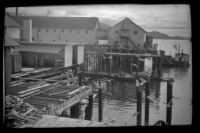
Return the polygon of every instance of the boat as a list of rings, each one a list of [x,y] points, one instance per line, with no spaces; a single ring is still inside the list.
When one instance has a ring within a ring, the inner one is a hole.
[[[190,56],[188,54],[182,53],[176,53],[174,58],[171,56],[165,56],[164,59],[163,63],[163,67],[175,67],[186,68],[190,67],[189,60]]]
[[[178,67],[182,68],[186,68],[190,67],[189,61],[190,59],[190,55],[183,52],[183,48],[182,51],[182,53],[179,52],[180,51],[180,43],[179,46],[177,54],[176,52],[174,57],[173,57],[170,55],[165,55],[164,58],[162,66],[165,67],[172,67],[177,68],[175,67],[179,68]],[[176,44],[175,47],[177,50]]]

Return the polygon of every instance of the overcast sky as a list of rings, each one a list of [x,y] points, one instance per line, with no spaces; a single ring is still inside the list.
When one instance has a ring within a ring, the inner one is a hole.
[[[151,31],[158,31],[173,36],[181,36],[190,37],[191,35],[191,28],[190,7],[187,5],[134,5],[130,4],[130,5],[87,5],[81,6],[83,5],[77,6],[56,6],[34,7],[20,7],[19,9],[19,13],[24,13],[34,15],[38,15],[61,16],[84,17],[98,17],[100,21],[110,26],[114,25],[125,18],[126,17],[128,17],[148,32]],[[6,11],[13,12],[15,11],[15,8],[7,8]]]

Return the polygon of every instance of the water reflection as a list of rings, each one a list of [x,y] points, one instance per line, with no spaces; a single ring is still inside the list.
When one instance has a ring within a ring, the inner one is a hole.
[[[103,119],[109,120],[116,119],[115,124],[119,126],[132,125],[136,125],[136,116],[133,115],[136,111],[136,101],[137,103],[136,94],[136,88],[134,82],[119,81],[112,81],[112,83],[107,89],[103,96],[104,96],[103,101]],[[189,74],[190,70],[182,69],[163,69],[163,77],[169,77],[169,74],[174,75],[175,80],[173,84],[173,95],[172,120],[172,124],[176,125],[187,124],[191,123],[191,115],[192,110],[191,103],[191,86],[189,78],[190,78]],[[159,120],[166,120],[166,97],[167,87],[166,82],[162,82],[152,81],[150,84],[150,107],[149,124],[152,125]],[[98,98],[94,98],[94,111],[93,120],[98,120]],[[144,92],[143,90],[142,111],[142,121],[144,118],[144,106],[145,101]]]
[[[192,102],[191,104],[192,98],[192,62],[191,45],[188,41],[182,40],[184,41],[176,40],[153,40],[159,44],[157,49],[162,49],[166,51],[165,54],[168,55],[171,53],[173,57],[176,52],[173,47],[174,44],[181,44],[181,48],[183,48],[185,53],[191,54],[190,64],[191,64],[190,68],[163,68],[162,75],[163,78],[167,78],[169,77],[174,78],[173,89],[172,117],[172,125],[180,125],[191,124],[192,118]],[[103,119],[107,121],[113,120],[113,124],[120,126],[132,125],[136,125],[136,115],[134,115],[136,111],[136,92],[135,83],[122,81],[113,81],[112,85],[108,86],[110,87],[106,91],[112,95],[104,94],[103,109]],[[166,98],[167,86],[166,82],[150,82],[150,95],[153,102],[150,102],[149,121],[149,125],[153,125],[155,123],[159,120],[166,121]],[[98,121],[98,100],[96,97],[94,100],[93,120]],[[152,68],[152,59],[145,59],[145,71],[151,72]],[[144,94],[143,92],[142,121],[144,125]]]

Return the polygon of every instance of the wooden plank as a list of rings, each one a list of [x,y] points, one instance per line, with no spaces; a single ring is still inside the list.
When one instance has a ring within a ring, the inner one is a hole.
[[[55,93],[49,94],[49,96],[52,96],[64,93],[67,93],[71,91],[69,90],[65,90],[67,91],[63,91]]]
[[[156,58],[161,56],[158,55],[152,55],[142,54],[138,54],[124,53],[113,53],[107,52],[103,55],[107,55],[120,56],[128,56],[141,57],[155,57]],[[94,55],[97,53],[93,52],[86,52],[86,54],[94,54]]]
[[[34,93],[39,92],[39,90],[35,90],[21,95],[18,96],[20,97],[24,97],[30,95]]]
[[[28,89],[23,91],[17,92],[20,94],[26,93],[34,90],[36,90],[40,91],[37,89],[47,86],[51,85],[49,84],[45,84],[41,86],[37,86],[34,88]]]
[[[43,100],[54,101],[60,101],[58,97],[57,98],[53,97],[45,96],[39,96],[37,95],[30,98],[33,99]]]

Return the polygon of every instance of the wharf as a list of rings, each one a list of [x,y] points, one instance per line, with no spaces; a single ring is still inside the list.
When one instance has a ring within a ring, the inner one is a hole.
[[[81,85],[79,80],[78,75],[75,75],[71,72],[70,71],[74,68],[70,67],[69,68],[53,69],[44,69],[35,71],[28,72],[21,75],[22,74],[16,74],[11,76],[11,78],[16,79],[12,84],[9,93],[8,91],[8,95],[11,95],[16,96],[20,98],[25,102],[29,103],[30,104],[39,110],[42,110],[44,115],[59,115],[63,112],[62,111],[71,107],[79,102],[83,99],[86,98],[94,93],[93,89],[95,89],[90,86],[87,86]]]
[[[91,86],[69,86],[65,86],[58,84],[47,84],[47,86],[42,87],[38,88],[36,92],[32,91],[26,95],[27,92],[29,92],[28,87],[29,86],[35,83],[22,83],[22,84],[12,87],[12,93],[10,93],[10,95],[14,95],[24,99],[25,102],[27,102],[35,107],[40,110],[44,110],[44,114],[52,115],[61,114],[63,110],[68,108],[74,105],[90,95],[93,94],[93,90],[92,90]],[[32,93],[34,94],[29,94]]]
[[[124,56],[129,57],[127,56],[132,57],[142,57],[147,58],[148,57],[157,58],[161,57],[159,55],[145,54],[140,54],[126,53],[117,53],[105,52],[104,55],[118,56]],[[91,51],[88,52],[86,52],[86,54],[95,55],[98,53]]]
[[[123,74],[123,75],[118,73],[114,73],[100,72],[92,72],[86,71],[88,72],[83,72],[82,75],[86,77],[88,76],[89,77],[99,77],[106,78],[104,77],[117,80],[134,81],[136,76],[136,72],[134,72],[131,74]],[[145,72],[138,72],[138,77],[142,77],[145,78],[150,76],[149,73]]]

